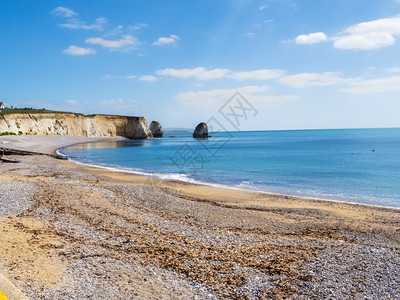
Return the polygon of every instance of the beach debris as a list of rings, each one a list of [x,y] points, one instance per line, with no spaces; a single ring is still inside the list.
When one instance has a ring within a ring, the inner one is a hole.
[[[196,126],[196,127],[193,133],[193,137],[196,138],[207,138],[209,137],[208,132],[208,127],[206,123],[202,122]]]
[[[63,155],[56,154],[52,154],[36,152],[22,150],[7,148],[0,148],[0,154],[1,156],[8,155],[23,155],[21,156],[30,155],[40,155],[49,156],[57,159],[66,160],[68,159],[68,157]]]
[[[0,160],[1,162],[10,163],[20,163],[20,161],[14,159],[8,158],[2,156],[1,158],[0,156]]]
[[[150,130],[152,133],[154,138],[155,137],[163,137],[163,131],[162,127],[160,123],[156,121],[152,121],[150,125]]]

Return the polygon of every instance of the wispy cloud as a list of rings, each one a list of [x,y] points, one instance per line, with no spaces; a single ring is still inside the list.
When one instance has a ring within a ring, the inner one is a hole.
[[[105,24],[109,23],[108,22],[106,18],[101,17],[96,19],[94,24],[87,24],[84,22],[80,21],[77,19],[71,19],[66,23],[59,23],[58,25],[61,27],[71,29],[75,29],[94,30],[99,30],[99,31],[103,30]]]
[[[313,33],[302,35],[300,35],[295,38],[295,43],[298,44],[314,44],[326,41],[328,40],[327,35],[322,32],[315,32],[317,33]]]
[[[77,15],[77,13],[70,9],[65,7],[63,7],[59,6],[61,7],[56,7],[56,8],[52,10],[52,14],[63,17],[69,18]]]
[[[96,52],[95,50],[88,48],[83,48],[76,46],[72,45],[67,48],[68,49],[63,50],[64,53],[75,56],[82,56],[91,54],[95,54]]]
[[[155,76],[151,75],[141,75],[139,78],[140,81],[153,82],[154,82],[158,80]]]
[[[282,77],[279,81],[283,84],[292,87],[298,87],[319,86],[326,86],[337,85],[344,82],[344,80],[339,73],[335,72],[326,72],[324,73],[303,73],[292,75]]]
[[[139,23],[137,24],[128,26],[128,29],[131,30],[138,30],[140,29],[149,27],[149,24],[145,23]]]
[[[242,35],[244,35],[248,37],[254,37],[257,35],[253,32],[247,32]]]
[[[217,68],[209,70],[203,67],[193,68],[180,69],[168,68],[154,72],[158,75],[175,77],[180,78],[195,78],[199,80],[212,80],[224,78],[229,78],[240,81],[247,80],[267,80],[275,78],[282,76],[285,72],[284,70],[276,69],[265,69],[246,71],[237,72],[233,72],[228,69],[224,68]]]
[[[103,100],[99,102],[100,104],[105,105],[130,105],[138,103],[136,102],[138,101],[131,99],[126,100],[119,98],[117,99],[113,99]]]
[[[400,76],[391,76],[393,77],[380,78],[376,79],[364,80],[353,81],[349,83],[349,87],[342,90],[347,93],[356,94],[363,94],[378,93],[390,91],[395,90],[400,90]]]
[[[195,78],[201,80],[210,80],[222,78],[226,76],[229,72],[229,70],[227,69],[223,69],[215,68],[217,69],[208,70],[202,67],[196,67],[198,68],[188,69],[177,69],[169,68],[161,70],[156,71],[157,75],[177,77],[178,78]]]
[[[228,89],[214,89],[198,91],[194,91],[179,93],[176,97],[183,105],[198,108],[210,108],[217,109],[223,105],[237,90],[256,107],[260,108],[283,103],[300,98],[296,95],[269,95],[264,93],[269,90],[269,86],[245,86],[241,87]]]
[[[384,71],[394,73],[400,72],[400,67],[390,67],[392,68],[386,68],[382,70]],[[400,0],[398,0],[399,1],[400,3]]]
[[[282,76],[285,72],[284,70],[276,69],[262,69],[258,70],[249,71],[237,72],[233,72],[228,75],[229,78],[233,78],[233,79],[241,81],[244,80],[267,80],[275,78]]]
[[[86,24],[88,23],[82,21],[77,17],[78,13],[68,8],[64,7],[58,7],[52,10],[52,14],[58,16],[63,17],[67,19],[64,23],[59,23],[58,26],[65,28],[71,29],[98,30],[103,30],[104,25],[108,23],[106,19],[106,18],[103,17],[97,18],[93,24]]]
[[[105,79],[116,79],[119,77],[114,75],[108,74],[106,74],[104,75],[100,78]]]
[[[102,47],[117,50],[115,49],[128,50],[133,49],[137,47],[140,44],[138,40],[134,36],[130,35],[126,35],[121,38],[122,39],[116,40],[108,40],[101,37],[94,37],[86,39],[85,43],[102,46]]]
[[[268,5],[261,5],[260,7],[259,5],[259,10],[264,10],[264,9],[268,8]]]
[[[176,35],[171,35],[168,37],[161,37],[156,41],[152,44],[158,46],[170,45],[176,43],[176,42],[181,39]]]
[[[65,101],[68,105],[77,105],[78,103],[78,101],[73,99],[70,99]]]

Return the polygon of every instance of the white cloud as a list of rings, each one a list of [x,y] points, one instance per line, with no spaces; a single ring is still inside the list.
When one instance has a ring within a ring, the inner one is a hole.
[[[91,54],[95,54],[96,52],[95,50],[88,48],[83,48],[72,45],[67,48],[68,49],[63,50],[64,53],[71,55],[78,56],[82,56]]]
[[[70,9],[65,7],[58,7],[52,10],[52,14],[59,16],[65,17],[69,18],[77,15],[77,13]]]
[[[322,32],[315,32],[317,33],[312,33],[308,34],[300,35],[295,38],[295,43],[298,44],[314,44],[322,42],[329,40],[328,39],[326,34]]]
[[[104,75],[103,74],[102,79],[114,79],[119,78],[117,76],[109,74],[105,74],[107,75]]]
[[[254,37],[257,35],[253,32],[248,32],[243,34],[246,36],[249,37]]]
[[[156,41],[153,44],[153,45],[160,46],[173,44],[180,39],[177,35],[171,35],[168,37],[161,37]]]
[[[276,69],[260,69],[262,70],[257,70],[242,72],[233,72],[227,76],[230,78],[241,81],[242,80],[266,80],[279,77],[283,75],[285,72],[284,70]]]
[[[349,27],[341,33],[329,39],[324,32],[319,32],[308,34],[300,35],[295,38],[296,44],[314,44],[330,40],[334,41],[333,46],[338,49],[355,50],[369,50],[376,49],[392,45],[396,42],[396,38],[400,35],[400,17],[395,17],[391,18],[386,18],[374,20],[372,21],[359,23]]]
[[[180,78],[195,78],[201,80],[211,80],[225,78],[229,78],[234,79],[239,81],[246,80],[266,80],[282,76],[285,72],[284,70],[276,69],[264,69],[248,71],[237,72],[233,72],[228,69],[224,68],[217,68],[209,70],[205,68],[201,67],[193,68],[180,69],[168,68],[154,72],[158,75],[175,77]]]
[[[131,80],[129,79],[135,79],[138,77],[135,75],[129,75],[124,78]]]
[[[350,83],[348,88],[342,90],[348,93],[355,94],[362,94],[377,93],[395,90],[400,90],[400,76],[394,76],[390,77],[376,79],[364,80],[354,81]]]
[[[134,36],[130,35],[126,35],[121,38],[122,39],[116,40],[107,40],[103,38],[98,37],[94,37],[86,39],[85,43],[102,46],[103,47],[112,49],[129,48],[127,49],[135,48],[139,43],[137,39]]]
[[[158,75],[169,76],[181,78],[195,78],[201,80],[210,80],[222,78],[226,76],[229,72],[229,70],[227,69],[223,69],[215,68],[217,69],[208,70],[202,67],[196,67],[198,68],[188,69],[177,69],[169,68],[161,70],[156,71],[157,76]]]
[[[71,29],[75,29],[94,30],[103,30],[104,25],[108,23],[107,19],[102,17],[96,19],[94,24],[88,25],[84,22],[82,22],[75,18],[68,21],[68,23],[63,23],[57,24],[61,27]]]
[[[269,5],[261,5],[260,7],[259,5],[259,10],[263,10],[269,7],[267,6]],[[400,1],[400,0],[399,0],[399,1]]]
[[[150,26],[146,23],[137,23],[139,24],[132,25],[127,28],[130,30],[139,30],[139,29],[148,27]]]
[[[66,100],[65,102],[70,105],[77,105],[78,103],[78,101],[77,100],[69,99],[71,100]]]
[[[219,108],[230,99],[233,94],[238,91],[257,109],[262,107],[279,104],[300,98],[296,95],[269,95],[261,94],[266,92],[269,88],[268,86],[245,86],[245,87],[226,89],[216,89],[197,91],[179,93],[176,98],[183,104],[187,106],[199,108],[210,108],[217,109]]]
[[[391,68],[386,68],[382,70],[384,71],[394,73],[400,72],[400,67],[393,67]],[[400,3],[400,0],[398,0],[399,1]]]
[[[197,83],[193,85],[193,86],[197,88],[201,88],[205,86],[203,83]]]
[[[280,82],[288,86],[295,87],[320,86],[325,86],[336,85],[344,82],[344,78],[341,78],[340,73],[334,72],[327,72],[323,73],[303,73],[281,77]]]
[[[366,50],[375,49],[392,45],[394,44],[398,35],[400,35],[400,17],[396,17],[394,18],[390,18],[378,19],[373,21],[360,23],[349,27],[340,35],[335,38],[334,47],[341,49]]]
[[[135,104],[138,102],[135,100],[126,100],[122,99],[118,98],[120,99],[113,99],[103,100],[99,102],[102,105],[119,106],[123,106]]]
[[[349,35],[338,38],[334,43],[334,47],[339,49],[354,50],[368,50],[380,48],[388,46],[393,45],[396,40],[391,34],[382,32],[381,33],[375,32],[370,33],[355,35]]]
[[[139,78],[140,81],[153,82],[158,80],[155,76],[151,75],[141,75]]]

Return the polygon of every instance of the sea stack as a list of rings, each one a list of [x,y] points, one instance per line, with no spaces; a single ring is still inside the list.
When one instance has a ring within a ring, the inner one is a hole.
[[[193,133],[193,137],[196,138],[207,138],[209,137],[208,132],[208,127],[206,123],[202,122],[196,126],[196,127]]]
[[[160,123],[156,121],[152,121],[150,125],[150,129],[153,135],[153,137],[163,137],[163,131],[162,127]]]
[[[136,128],[135,134],[135,138],[140,139],[152,138],[153,136],[150,129],[147,127],[147,123],[145,122],[139,122],[139,123]]]

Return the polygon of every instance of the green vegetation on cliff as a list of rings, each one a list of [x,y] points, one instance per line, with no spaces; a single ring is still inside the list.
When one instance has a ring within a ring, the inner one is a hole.
[[[84,114],[78,113],[69,112],[61,111],[56,111],[44,109],[24,108],[6,108],[1,110],[0,111],[0,115],[15,114],[43,114],[50,113],[67,114],[82,115]]]

